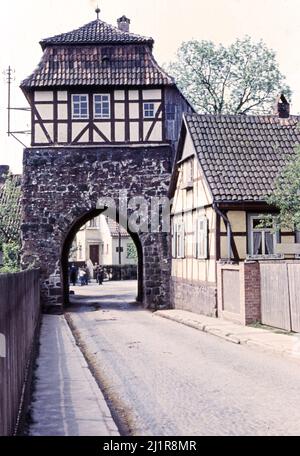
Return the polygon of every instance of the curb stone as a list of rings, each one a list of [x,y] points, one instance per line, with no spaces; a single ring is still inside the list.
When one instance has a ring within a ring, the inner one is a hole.
[[[242,335],[240,336],[233,334],[226,329],[221,327],[211,326],[205,323],[187,318],[183,318],[178,316],[166,313],[166,311],[157,310],[153,315],[167,319],[206,333],[216,336],[229,342],[254,348],[277,355],[280,355],[291,360],[300,363],[300,353],[296,353],[289,348],[282,346],[277,346],[248,336],[246,337]],[[239,331],[245,327],[239,327]]]

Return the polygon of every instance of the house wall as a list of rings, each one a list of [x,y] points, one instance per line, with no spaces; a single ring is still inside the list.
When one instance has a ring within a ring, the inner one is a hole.
[[[121,239],[121,246],[123,249],[123,251],[121,251],[121,263],[122,265],[129,264],[133,264],[133,265],[137,264],[137,258],[128,258],[127,255],[127,246],[132,244],[134,245],[132,240],[130,236],[126,237],[122,236]],[[112,240],[112,263],[105,263],[107,264],[119,265],[119,251],[118,253],[117,249],[119,246],[119,238],[117,237],[113,237]]]
[[[248,236],[247,232],[249,231],[247,219],[249,214],[259,214],[267,211],[265,209],[260,211],[256,209],[251,209],[250,205],[248,210],[229,210],[224,212],[229,220],[230,221],[235,248],[238,255],[238,260],[245,260],[249,253]],[[291,245],[295,246],[296,242],[295,233],[288,229],[281,229],[277,244],[284,244],[280,248],[284,254],[285,258],[291,258],[295,255],[289,255],[288,252]],[[222,218],[220,218],[220,258],[228,258],[227,235],[226,227]],[[291,247],[292,251],[296,252],[297,248],[297,244],[295,248]]]
[[[104,264],[112,264],[112,239],[108,224],[104,215],[101,214],[99,217],[99,223],[101,235],[102,244],[101,257],[101,263]]]
[[[158,143],[165,141],[165,134],[163,126],[164,118],[164,90],[160,88],[111,90],[99,88],[93,89],[82,88],[73,90],[35,90],[32,95],[31,105],[32,109],[32,145],[67,144],[77,144],[81,145],[93,143],[100,144],[113,142],[117,143],[128,142],[133,143],[150,142]],[[93,94],[109,94],[110,100],[110,114],[109,118],[98,119],[94,118],[93,105]],[[72,119],[72,94],[87,94],[89,114],[87,119]],[[154,118],[144,118],[143,104],[148,102],[154,103]],[[175,133],[177,141],[178,129]],[[182,116],[181,107],[178,111]]]
[[[77,247],[76,258],[77,260],[86,261],[90,258],[90,245],[99,245],[99,264],[110,265],[119,265],[119,254],[117,250],[119,246],[119,240],[118,236],[112,236],[110,232],[109,226],[104,215],[100,214],[96,219],[97,226],[91,227],[87,222],[76,235],[76,243]],[[121,235],[121,246],[123,250],[121,253],[121,265],[132,264],[137,264],[137,258],[128,258],[127,253],[127,245],[134,245],[133,241],[128,233],[128,236]],[[80,245],[82,249],[78,249]]]
[[[216,316],[216,309],[217,305],[216,298],[216,214],[212,207],[212,202],[211,195],[199,165],[197,157],[194,154],[194,147],[188,132],[182,154],[183,160],[179,165],[177,185],[174,196],[171,214],[172,214],[172,226],[179,221],[183,221],[185,228],[185,247],[184,258],[172,258],[171,287],[171,303],[174,308],[188,310],[212,316]],[[194,258],[195,224],[196,218],[200,215],[205,215],[208,221],[208,255],[207,259],[200,259]],[[193,171],[192,185],[189,189],[185,186],[190,179],[190,173],[191,163]]]

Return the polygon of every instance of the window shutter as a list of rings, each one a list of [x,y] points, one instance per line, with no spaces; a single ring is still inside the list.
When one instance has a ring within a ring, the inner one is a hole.
[[[175,225],[174,220],[173,218],[172,225],[172,257],[175,258],[176,258],[176,240],[177,242],[176,235],[176,223]]]
[[[198,254],[198,221],[197,217],[194,221],[193,239],[193,257],[196,258],[197,258]]]
[[[196,258],[202,259],[206,259],[208,255],[208,221],[206,217],[201,217],[196,220]]]
[[[185,236],[184,223],[181,223],[181,258],[184,258],[185,256]]]
[[[204,245],[203,256],[206,260],[208,257],[208,219],[205,217],[203,221],[204,240]]]

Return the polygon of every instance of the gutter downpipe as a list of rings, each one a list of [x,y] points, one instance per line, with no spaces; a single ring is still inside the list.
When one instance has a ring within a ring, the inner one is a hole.
[[[227,232],[227,248],[228,258],[230,261],[232,256],[231,253],[232,251],[231,246],[232,230],[230,222],[228,218],[219,208],[216,203],[213,203],[213,208],[217,213],[223,220],[225,224]]]

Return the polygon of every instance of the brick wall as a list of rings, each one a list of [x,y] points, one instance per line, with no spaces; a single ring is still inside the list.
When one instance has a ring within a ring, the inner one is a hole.
[[[243,266],[244,272],[244,280],[243,284],[244,288],[244,298],[245,302],[244,311],[244,323],[249,324],[254,322],[261,321],[261,301],[260,278],[260,268],[258,262],[245,262]]]

